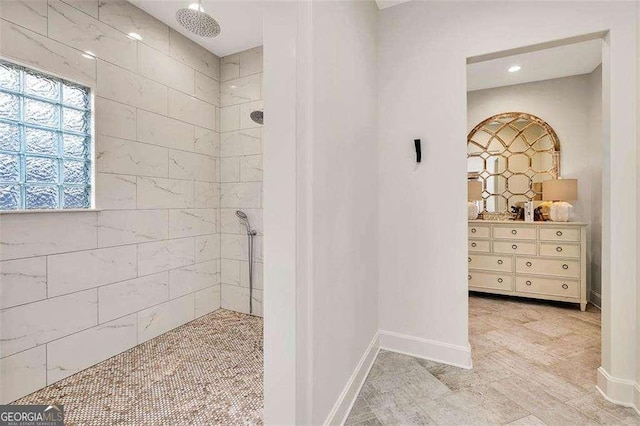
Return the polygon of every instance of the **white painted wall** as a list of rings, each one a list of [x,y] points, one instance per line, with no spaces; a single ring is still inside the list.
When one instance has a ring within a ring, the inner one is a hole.
[[[636,4],[621,2],[588,2],[577,8],[573,2],[519,3],[504,7],[504,3],[446,3],[412,2],[382,11],[379,23],[380,45],[379,55],[380,235],[380,328],[419,339],[423,347],[435,342],[464,347],[467,343],[467,305],[466,262],[467,226],[464,206],[466,113],[465,58],[610,29],[605,46],[603,73],[606,109],[610,108],[610,141],[604,151],[603,190],[605,194],[603,220],[603,251],[610,251],[610,256],[603,256],[603,367],[611,376],[633,381],[635,375],[636,329],[632,319],[636,314],[636,234],[628,231],[636,226],[636,93],[628,89],[636,87]],[[412,139],[416,137],[424,138],[423,163],[417,167],[413,160]]]
[[[312,38],[312,107],[313,128],[311,185],[313,208],[311,219],[313,256],[311,294],[311,342],[312,406],[308,422],[314,424],[323,423],[378,330],[378,271],[373,265],[378,264],[377,201],[378,192],[377,111],[377,8],[374,2],[313,2],[311,18]]]
[[[0,16],[0,54],[6,58],[95,88],[96,205],[98,212],[13,213],[0,215],[0,367],[0,403],[8,402],[61,379],[220,307],[218,214],[219,200],[219,137],[216,117],[219,103],[219,58],[127,2],[112,0],[89,0],[73,3],[3,1]],[[134,41],[126,35],[133,30],[143,36],[143,41]],[[83,50],[93,50],[97,59],[82,58]]]
[[[471,131],[478,123],[491,116],[499,113],[515,111],[530,113],[543,119],[555,130],[560,141],[562,178],[578,178],[578,199],[574,202],[571,220],[590,223],[588,282],[591,289],[595,289],[599,306],[600,284],[599,272],[601,245],[599,218],[601,214],[602,147],[601,116],[601,81],[602,75],[600,66],[593,73],[575,76],[469,92],[467,96],[467,132]],[[592,262],[597,274],[593,275],[591,266]]]

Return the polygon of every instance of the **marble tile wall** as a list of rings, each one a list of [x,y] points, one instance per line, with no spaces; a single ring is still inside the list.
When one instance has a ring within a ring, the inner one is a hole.
[[[220,89],[220,172],[221,182],[220,186],[221,290],[221,304],[223,308],[248,313],[249,305],[248,241],[245,231],[235,214],[236,210],[240,209],[246,213],[253,227],[259,233],[255,239],[254,258],[255,256],[254,271],[253,314],[262,316],[263,275],[262,238],[262,126],[250,120],[250,112],[263,109],[262,82],[263,47],[258,47],[221,58],[220,67],[221,74]]]
[[[95,88],[96,212],[22,213],[0,214],[0,403],[6,403],[66,377],[220,307],[220,113],[220,59],[124,0],[3,0],[0,9],[0,56]],[[260,209],[260,194],[257,158],[244,160],[244,175],[252,182],[224,200],[253,200],[251,206]],[[261,99],[259,77],[261,60],[245,60],[242,77],[251,77],[251,101]],[[236,253],[241,241],[225,239],[225,253]],[[228,151],[239,158],[253,151],[242,152],[241,144]],[[126,35],[132,31],[144,38],[137,42]],[[82,57],[83,50],[95,53],[95,60]]]

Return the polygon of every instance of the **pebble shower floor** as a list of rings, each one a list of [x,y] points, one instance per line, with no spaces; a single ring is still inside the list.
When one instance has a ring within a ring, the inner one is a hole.
[[[261,318],[225,310],[218,310],[164,334],[18,400],[14,404],[63,404],[65,411],[65,425],[99,426],[108,425],[173,425],[262,424],[263,396],[263,323]]]

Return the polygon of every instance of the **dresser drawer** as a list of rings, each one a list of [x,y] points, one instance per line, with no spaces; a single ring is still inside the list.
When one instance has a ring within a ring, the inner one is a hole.
[[[468,250],[471,252],[485,252],[489,253],[491,251],[490,248],[490,241],[488,240],[469,240],[468,243]]]
[[[563,277],[580,278],[580,260],[543,259],[534,257],[518,257],[516,260],[516,273],[535,274],[557,276]]]
[[[512,274],[499,274],[470,271],[468,277],[469,287],[505,290],[513,290]]]
[[[493,241],[493,252],[496,253],[515,254],[536,255],[536,242],[516,241]]]
[[[513,260],[511,256],[488,255],[478,254],[469,254],[468,261],[469,269],[480,269],[490,271],[505,272],[509,272],[513,271]]]
[[[490,227],[487,225],[470,225],[468,231],[469,237],[474,238],[489,238],[490,236]]]
[[[536,228],[533,226],[506,226],[498,225],[493,227],[493,237],[497,239],[513,239],[536,240]]]
[[[545,278],[530,276],[516,276],[516,291],[524,293],[531,293],[543,295],[549,295],[576,298],[580,298],[580,281]]]
[[[577,228],[572,228],[550,227],[540,226],[540,240],[551,241],[572,241],[576,242],[580,241],[581,230]]]
[[[564,257],[575,258],[580,258],[581,252],[581,248],[580,244],[570,243],[549,243],[542,242],[540,245],[540,256]]]

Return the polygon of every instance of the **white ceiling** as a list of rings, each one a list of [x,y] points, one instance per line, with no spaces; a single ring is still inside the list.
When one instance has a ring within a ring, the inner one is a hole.
[[[530,52],[511,56],[474,63],[467,65],[467,90],[471,91],[571,76],[590,73],[601,63],[602,49],[602,43],[600,39],[588,41]],[[512,65],[518,65],[522,67],[520,71],[512,73],[507,71]]]
[[[129,0],[130,2],[181,33],[220,57],[258,46],[262,44],[263,25],[263,12],[271,3],[270,1],[248,0],[203,0],[203,10],[215,18],[221,27],[221,32],[219,36],[212,38],[200,37],[182,28],[175,19],[175,14],[178,9],[186,7],[191,3],[197,3],[197,0]]]
[[[380,10],[398,5],[407,2],[412,1],[410,0],[376,0],[377,5]]]

